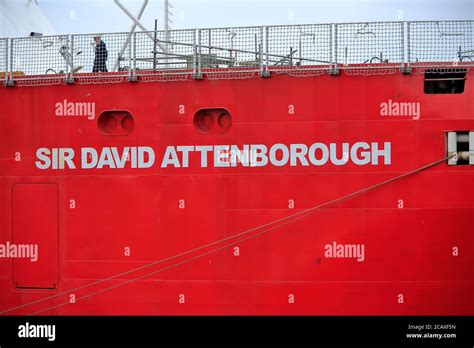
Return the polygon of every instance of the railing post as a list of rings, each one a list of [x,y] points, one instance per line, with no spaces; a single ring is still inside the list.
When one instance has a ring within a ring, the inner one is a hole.
[[[8,83],[9,74],[8,71],[8,39],[2,39],[3,44],[4,42],[5,48],[5,54],[4,58],[5,60],[5,64],[4,69],[5,67],[5,73],[4,84],[7,85]]]
[[[331,60],[331,66],[329,74],[332,75],[338,75],[339,73],[338,61],[337,54],[338,47],[337,38],[337,24],[333,23],[332,22],[330,29],[330,38]]]
[[[62,53],[65,64],[64,75],[64,82],[68,84],[69,75],[72,69],[71,69],[70,65],[72,64],[70,55],[69,44],[69,35],[65,35],[64,38],[64,42],[60,49],[60,53]],[[61,41],[61,36],[56,39]]]
[[[7,82],[8,87],[9,86],[13,86],[14,85],[13,72],[13,53],[14,39],[9,39],[10,44],[10,48],[9,52],[10,56],[9,63],[9,78]]]
[[[195,28],[193,31],[193,55],[192,68],[193,72],[192,75],[194,79],[197,75],[197,35],[197,31]]]
[[[134,31],[133,36],[132,57],[132,65],[130,66],[131,72],[131,73],[129,76],[129,81],[134,82],[138,81],[137,73],[136,60],[137,39],[137,32],[135,32]]]
[[[332,32],[333,34],[333,24],[330,24],[329,27],[329,59],[330,63],[329,74],[332,74],[334,60],[333,59],[333,47],[332,43],[333,37]]]
[[[412,22],[407,22],[407,63],[410,64],[411,62],[411,36],[410,23]]]
[[[202,79],[202,33],[201,29],[198,29],[197,32],[197,53],[196,51],[197,57],[196,56],[197,61],[197,71],[195,75],[195,79]]]
[[[258,56],[259,72],[260,76],[264,76],[266,70],[264,65],[264,48],[263,46],[265,42],[265,30],[263,26],[260,29],[260,41],[258,46],[259,52]]]
[[[130,37],[127,38],[128,42],[128,68],[129,66],[128,73],[128,78],[130,82],[132,79],[132,66],[133,62],[132,53],[132,47],[133,43],[131,42]]]
[[[74,75],[73,77],[74,71],[74,36],[72,35],[67,35],[66,38],[66,49],[65,56],[69,60],[66,60],[66,74],[65,83],[73,83],[74,81]]]
[[[265,64],[268,70],[269,62],[269,26],[265,27],[265,58],[266,62]]]
[[[329,26],[329,60],[330,62],[329,73],[331,76],[334,72],[334,57],[333,38],[333,26],[335,26],[331,23]]]
[[[404,21],[399,23],[401,23],[401,48],[402,52],[401,57],[402,62],[401,63],[401,68],[400,68],[402,73],[407,73],[407,61],[406,52],[405,29],[406,22]]]
[[[74,72],[75,67],[74,56],[75,56],[74,43],[74,35],[71,35],[70,38],[70,43],[71,61],[71,69],[69,77],[69,79],[72,83],[74,80],[74,76],[75,70]]]
[[[337,38],[338,32],[338,28],[337,24],[334,24],[334,64],[336,68],[338,64],[338,42]]]
[[[406,54],[405,51],[405,46],[404,49],[404,56],[406,60],[406,64],[404,64],[404,66],[403,73],[407,73],[408,74],[412,72],[411,63],[411,49],[410,26],[410,22],[404,22],[404,26],[406,25],[407,36],[406,45]]]
[[[269,26],[262,27],[262,41],[261,58],[260,58],[262,66],[261,75],[263,77],[270,77],[271,73],[269,69],[269,28]],[[264,51],[263,49],[264,46]]]

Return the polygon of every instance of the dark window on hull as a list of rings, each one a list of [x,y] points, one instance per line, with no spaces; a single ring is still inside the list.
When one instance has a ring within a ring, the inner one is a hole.
[[[457,70],[459,71],[451,71],[447,72],[433,71],[428,70],[425,72],[424,91],[425,94],[459,94],[464,92],[465,83],[466,79],[466,70],[462,69]]]
[[[474,145],[474,131],[451,131],[447,133],[447,147],[448,165],[474,165],[474,157],[473,153]]]
[[[457,149],[458,153],[469,153],[469,132],[458,132],[458,134],[457,139],[458,137]],[[469,165],[469,159],[468,157],[458,156],[458,165]]]

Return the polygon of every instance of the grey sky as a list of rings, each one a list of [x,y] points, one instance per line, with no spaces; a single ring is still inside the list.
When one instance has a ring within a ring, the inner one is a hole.
[[[195,28],[284,24],[373,21],[466,19],[474,19],[474,0],[169,0],[173,6],[173,28]],[[58,33],[83,33],[128,31],[132,21],[110,0],[36,0]],[[142,21],[149,31],[153,29],[153,19],[158,18],[159,28],[163,28],[163,0],[150,0]],[[141,6],[142,0],[121,0],[135,15]]]

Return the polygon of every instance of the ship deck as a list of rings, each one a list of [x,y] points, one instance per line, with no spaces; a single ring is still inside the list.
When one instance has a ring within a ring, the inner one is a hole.
[[[383,74],[423,72],[427,69],[469,69],[474,63],[474,51],[473,42],[474,20],[454,20],[450,21],[415,21],[320,24],[192,29],[143,32],[40,36],[6,39],[0,39],[0,77],[7,86],[21,86],[66,83],[114,83],[128,81],[179,81],[191,79],[234,79],[285,73],[296,76],[312,76],[326,74],[338,75],[341,71],[360,74]],[[98,34],[108,49],[107,72],[93,73],[94,57],[94,46],[91,39]]]

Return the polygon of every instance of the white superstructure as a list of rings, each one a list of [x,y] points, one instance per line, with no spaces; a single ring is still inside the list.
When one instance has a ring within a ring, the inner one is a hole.
[[[45,35],[54,35],[57,33],[35,0],[0,0],[0,37],[19,37],[28,36],[33,32]]]

